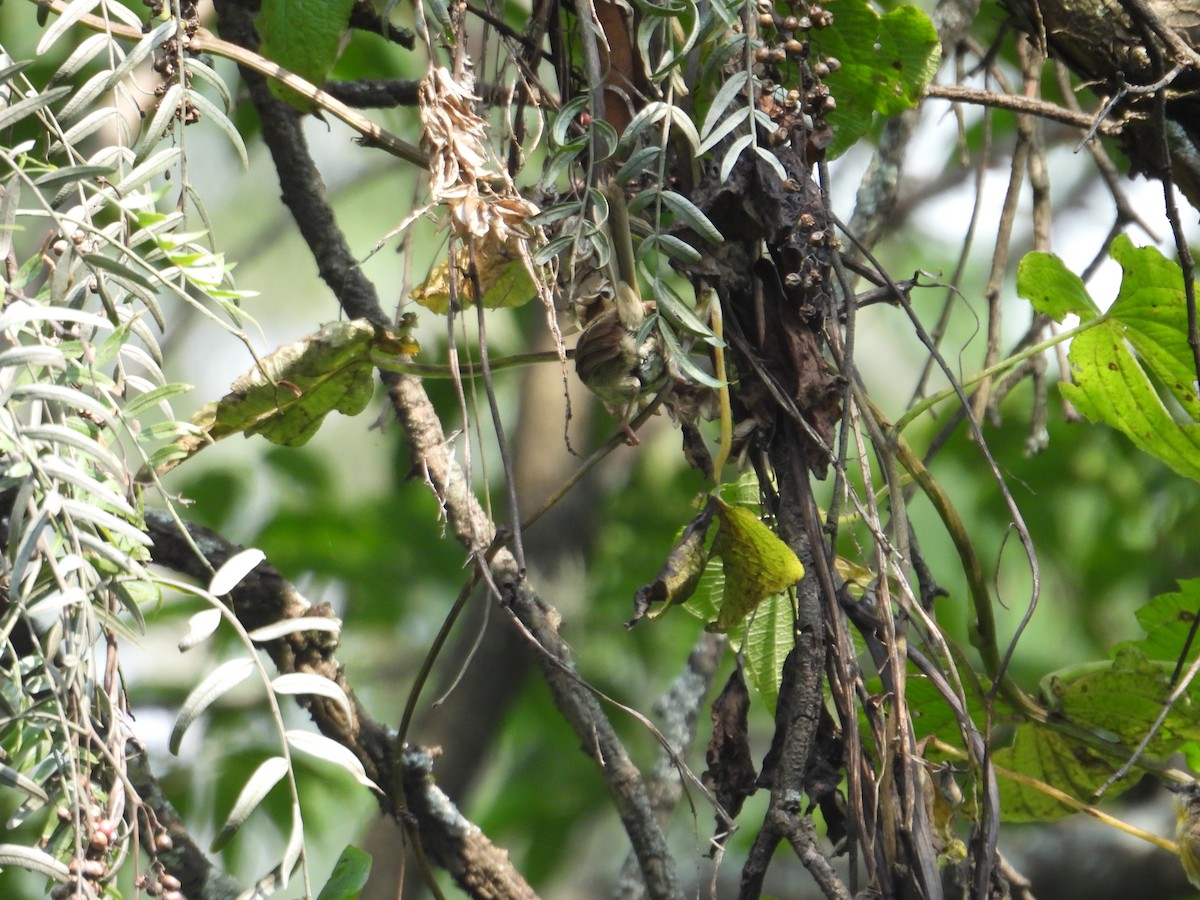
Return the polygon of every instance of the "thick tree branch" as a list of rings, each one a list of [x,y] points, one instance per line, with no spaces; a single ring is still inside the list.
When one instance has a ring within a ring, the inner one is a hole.
[[[158,835],[148,828],[143,831],[143,844],[148,852],[157,857],[168,872],[179,881],[182,893],[193,900],[233,900],[241,894],[242,887],[213,864],[198,845],[162,791],[150,768],[142,748],[131,745],[126,773],[141,802],[152,812],[163,833],[170,837],[170,847],[157,842]]]
[[[568,649],[557,633],[558,616],[520,579],[513,555],[501,547],[486,564],[491,587],[498,588],[515,615],[537,641],[543,673],[564,717],[570,722],[590,750],[598,750],[597,762],[641,863],[650,896],[670,898],[681,896],[673,865],[642,780],[593,695],[572,670]],[[348,315],[388,324],[371,283],[363,275],[346,244],[323,195],[323,183],[306,150],[296,113],[270,95],[261,77],[243,72],[263,125],[264,139],[272,152],[283,190],[283,196],[316,260],[323,280],[330,286]],[[470,480],[449,454],[440,421],[419,379],[381,372],[410,443],[415,470],[422,473],[442,504],[451,532],[482,564],[497,530],[469,488]],[[240,44],[253,41],[252,27],[245,11],[227,2],[218,2],[223,34]]]
[[[432,757],[423,749],[405,746],[399,761],[404,807],[387,791],[394,781],[393,741],[386,727],[372,718],[360,705],[335,655],[338,641],[327,632],[300,632],[262,644],[280,673],[305,672],[328,678],[340,686],[350,701],[351,713],[348,717],[340,704],[322,697],[301,694],[296,700],[307,709],[321,733],[348,748],[363,765],[369,777],[386,791],[379,801],[384,811],[395,817],[411,816],[416,820],[424,850],[474,898],[531,898],[536,896],[509,862],[506,852],[492,844],[478,828],[465,819],[432,780]],[[154,542],[153,562],[202,581],[242,548],[206,529],[189,524],[186,537],[168,514],[152,510],[146,513],[147,530]],[[312,606],[266,561],[249,573],[229,595],[231,607],[247,631],[286,618],[333,615],[327,605]]]

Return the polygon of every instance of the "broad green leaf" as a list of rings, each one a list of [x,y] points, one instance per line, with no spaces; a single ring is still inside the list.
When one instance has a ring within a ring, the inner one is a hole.
[[[1179,580],[1180,591],[1158,595],[1136,611],[1137,622],[1147,633],[1146,637],[1133,643],[1150,659],[1174,662],[1180,655],[1196,616],[1200,614],[1200,579]],[[1192,648],[1193,655],[1199,647]]]
[[[1200,420],[1197,398],[1197,375],[1193,354],[1187,342],[1187,309],[1182,270],[1175,262],[1165,257],[1154,247],[1136,248],[1127,236],[1121,234],[1113,242],[1111,256],[1124,268],[1121,289],[1108,314],[1126,328],[1125,337],[1194,421]]]
[[[994,751],[993,761],[997,768],[1018,773],[1047,784],[1085,803],[1092,803],[1092,794],[1120,767],[1120,756],[1107,756],[1067,739],[1058,733],[1032,724],[1024,724],[1017,727],[1013,745]],[[1008,821],[1050,821],[1070,815],[1076,811],[1033,785],[1005,777],[1001,772],[998,782],[1002,818]],[[1106,796],[1113,797],[1134,785],[1141,776],[1136,772],[1112,786]]]
[[[372,865],[372,857],[364,851],[352,845],[347,845],[341,854],[330,875],[329,879],[319,892],[317,900],[357,900],[366,884]]]
[[[337,58],[343,36],[347,29],[354,0],[263,0],[256,22],[256,29],[261,39],[260,51],[263,55],[318,87],[324,84]],[[270,81],[270,88],[275,95],[304,112],[312,111],[312,102],[275,81]]]
[[[786,592],[773,595],[760,603],[745,624],[744,652],[746,673],[750,684],[758,691],[771,715],[775,713],[782,677],[782,668],[787,655],[795,645],[794,625],[795,621],[795,608],[791,597]],[[731,644],[742,645],[740,641],[731,634]]]
[[[1142,368],[1125,342],[1126,330],[1117,320],[1106,318],[1101,323],[1073,338],[1069,356],[1076,384],[1061,384],[1062,394],[1091,421],[1107,424],[1125,433],[1139,448],[1163,461],[1178,473],[1200,481],[1200,425],[1177,422],[1167,409]]]
[[[869,129],[874,113],[891,116],[914,106],[920,100],[925,87],[935,75],[940,57],[940,47],[936,31],[926,14],[911,6],[901,6],[881,16],[864,0],[830,0],[824,6],[834,17],[831,27],[810,31],[811,46],[821,57],[834,56],[842,66],[824,79],[838,107],[827,117],[834,130],[833,139],[826,154],[832,159],[851,147]]]
[[[1143,739],[1158,716],[1171,689],[1169,683],[1170,663],[1149,661],[1138,647],[1127,643],[1117,651],[1114,659],[1061,671],[1043,678],[1043,691],[1053,708],[1076,725],[1119,737],[1127,746],[1134,746]],[[1182,742],[1195,736],[1195,715],[1187,698],[1182,698],[1173,707],[1163,727],[1155,736],[1148,749],[1154,755],[1170,755]]]
[[[782,592],[799,581],[804,576],[804,568],[796,554],[748,509],[718,502],[719,527],[713,543],[712,554],[721,558],[725,580],[725,590],[716,622],[706,627],[710,630],[725,633],[740,623],[767,597]]]
[[[1066,268],[1061,259],[1051,254],[1040,252],[1030,252],[1023,257],[1018,266],[1017,279],[1017,295],[1030,301],[1035,310],[1050,316],[1055,321],[1061,323],[1067,314],[1075,314],[1083,321],[1087,321],[1099,315],[1099,311],[1080,278]]]
[[[1094,802],[1093,792],[1115,772],[1134,745],[1144,738],[1159,715],[1170,690],[1168,665],[1147,660],[1139,648],[1127,643],[1111,661],[1080,665],[1043,678],[1042,688],[1055,716],[1092,733],[1100,749],[1040,725],[1029,723],[1017,727],[1013,746],[998,750],[993,756],[997,767],[1013,771],[1048,784],[1084,803]],[[1036,787],[1000,777],[1001,807],[1006,820],[1053,820],[1075,811]],[[1175,703],[1164,724],[1147,747],[1147,753],[1161,758],[1172,754],[1197,735],[1197,712],[1186,696]],[[1137,783],[1140,776],[1136,771],[1111,788],[1105,796],[1113,797]],[[1102,752],[1105,742],[1113,746],[1113,754]]]
[[[314,435],[329,412],[336,410],[350,416],[360,413],[370,400],[374,384],[370,356],[373,351],[399,356],[416,352],[416,343],[405,333],[385,330],[362,319],[330,324],[314,334],[264,357],[256,368],[233,382],[232,391],[217,403],[202,408],[191,420],[201,434],[183,436],[177,443],[188,457],[212,442],[236,433],[260,434],[271,442],[287,446],[301,446]]]

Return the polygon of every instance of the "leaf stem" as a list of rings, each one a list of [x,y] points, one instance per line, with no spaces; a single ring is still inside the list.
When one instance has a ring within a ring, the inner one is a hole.
[[[1106,315],[1100,315],[1071,329],[1059,333],[993,365],[981,370],[961,383],[964,390],[974,386],[984,380],[1009,369],[1021,362],[1076,336],[1106,319]],[[902,415],[893,426],[894,432],[898,435],[919,416],[943,401],[957,395],[955,387],[947,387],[917,403]]]

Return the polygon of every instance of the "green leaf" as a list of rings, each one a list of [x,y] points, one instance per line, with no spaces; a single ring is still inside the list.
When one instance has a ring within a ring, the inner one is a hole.
[[[1200,420],[1197,398],[1197,372],[1191,349],[1187,343],[1187,309],[1182,270],[1175,262],[1165,257],[1154,247],[1137,248],[1127,236],[1121,234],[1113,242],[1111,254],[1124,270],[1120,291],[1108,314],[1125,326],[1127,339],[1194,421]]]
[[[1015,772],[1049,785],[1085,803],[1091,802],[1094,791],[1110,777],[1120,765],[1119,757],[1108,757],[1068,739],[1056,732],[1029,723],[1017,727],[1013,745],[994,751],[993,760],[997,769]],[[1032,821],[1047,822],[1073,814],[1078,810],[1061,802],[1034,785],[1006,777],[1001,771],[998,783],[1002,816],[1007,821]],[[1113,785],[1106,796],[1115,796],[1135,784],[1141,776],[1136,772]]]
[[[1135,445],[1163,461],[1181,475],[1200,481],[1200,402],[1194,360],[1187,339],[1187,309],[1182,273],[1178,266],[1153,248],[1136,248],[1123,234],[1113,241],[1112,255],[1124,269],[1119,295],[1108,312],[1091,320],[1091,326],[1075,337],[1069,353],[1075,384],[1062,384],[1063,394],[1091,421],[1107,424],[1125,433]],[[1065,301],[1048,299],[1049,309],[1060,311],[1081,303],[1078,287],[1060,273],[1053,275],[1074,296]],[[1182,416],[1167,407],[1150,375],[1165,387],[1182,410]]]
[[[719,525],[712,549],[713,556],[721,557],[725,579],[725,589],[717,619],[706,628],[725,634],[741,622],[767,597],[780,593],[798,582],[804,576],[804,568],[796,554],[747,508],[728,505],[718,499],[717,513]]]
[[[356,900],[365,886],[371,870],[372,858],[368,853],[352,845],[347,845],[340,855],[328,880],[319,893],[316,900]]]
[[[1126,746],[1134,746],[1143,739],[1159,715],[1170,690],[1169,677],[1171,663],[1149,661],[1139,647],[1127,644],[1118,649],[1113,660],[1087,664],[1055,673],[1043,679],[1043,691],[1053,708],[1078,726],[1119,738]],[[1154,755],[1169,755],[1183,742],[1194,737],[1194,713],[1189,702],[1179,701],[1172,709],[1162,728],[1157,732],[1147,750]]]
[[[1061,323],[1067,314],[1075,314],[1083,321],[1091,320],[1100,313],[1079,276],[1068,270],[1062,260],[1051,254],[1040,252],[1030,252],[1023,257],[1018,266],[1017,279],[1017,295],[1030,301],[1035,310],[1050,316],[1055,321]]]
[[[1124,341],[1125,331],[1116,320],[1105,319],[1102,324],[1079,335],[1073,340],[1069,356],[1076,384],[1061,384],[1062,394],[1091,421],[1107,424],[1123,432],[1141,449],[1165,462],[1178,473],[1200,481],[1200,425],[1177,423],[1168,411],[1142,368]]]
[[[1149,659],[1175,661],[1181,653],[1196,616],[1200,613],[1200,579],[1179,580],[1180,591],[1158,595],[1137,610],[1136,617],[1139,624],[1147,633],[1146,637],[1134,643]]]
[[[831,27],[810,32],[811,46],[822,56],[834,56],[841,62],[841,68],[824,78],[838,107],[827,117],[835,133],[826,155],[833,159],[849,148],[869,129],[874,114],[894,115],[916,105],[925,87],[935,75],[940,57],[940,47],[936,31],[926,14],[911,6],[901,6],[881,16],[865,0],[830,0],[824,6],[835,16]]]
[[[374,385],[371,352],[376,351],[397,355],[415,352],[415,343],[405,332],[393,332],[361,319],[331,324],[296,343],[284,347],[261,359],[260,365],[234,382],[231,392],[220,401],[202,408],[192,419],[202,434],[185,436],[176,443],[190,456],[207,444],[236,433],[260,434],[271,442],[287,446],[301,446],[315,434],[328,413],[335,410],[354,416],[365,408],[371,397]]]
[[[347,29],[354,0],[263,0],[255,25],[261,39],[260,53],[284,68],[319,87],[324,84],[337,58],[342,38]],[[304,112],[312,111],[312,102],[275,81],[270,81],[270,89],[275,95]]]
[[[1092,733],[1094,743],[1087,744],[1032,722],[1018,727],[1013,745],[995,752],[996,767],[1017,772],[1065,792],[1081,802],[1094,803],[1093,792],[1115,772],[1135,744],[1141,741],[1155,722],[1170,691],[1168,664],[1148,660],[1140,649],[1128,643],[1119,649],[1113,661],[1086,664],[1057,672],[1043,679],[1042,688],[1055,716]],[[1032,785],[1001,777],[1001,806],[1006,819],[1047,821],[1076,811]],[[1146,749],[1149,754],[1164,758],[1196,738],[1198,711],[1186,696],[1178,700]],[[1140,776],[1136,771],[1116,784],[1105,796],[1113,797],[1136,784]],[[1112,754],[1102,752],[1106,742],[1112,746]]]

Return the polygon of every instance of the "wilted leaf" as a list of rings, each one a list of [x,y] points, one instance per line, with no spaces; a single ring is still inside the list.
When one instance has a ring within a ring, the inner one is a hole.
[[[704,572],[709,553],[705,547],[711,522],[716,511],[716,501],[710,499],[698,515],[686,526],[677,542],[671,549],[663,566],[654,581],[639,588],[635,593],[633,618],[626,625],[631,627],[644,616],[654,619],[664,614],[673,605],[684,602],[690,598]],[[657,609],[650,611],[650,606],[655,603],[662,603]]]
[[[328,413],[335,410],[351,416],[361,412],[370,400],[374,385],[371,354],[410,355],[418,351],[415,341],[404,331],[396,332],[380,328],[363,319],[328,324],[318,332],[262,358],[261,365],[234,381],[231,392],[217,403],[204,406],[191,420],[201,433],[180,438],[177,444],[186,455],[167,464],[174,465],[212,442],[236,433],[260,434],[271,442],[287,446],[301,446],[314,435]]]
[[[483,298],[482,305],[486,308],[504,308],[520,306],[537,296],[537,289],[513,243],[503,243],[489,235],[476,241],[476,260],[478,281]],[[450,265],[447,259],[435,266],[423,283],[411,291],[410,297],[420,305],[438,314],[446,314],[450,307]],[[467,308],[475,302],[475,285],[468,275],[470,263],[469,249],[461,247],[456,255],[458,297],[461,308]]]
[[[713,792],[723,809],[732,817],[737,817],[746,798],[755,792],[757,787],[757,771],[752,759],[748,734],[748,713],[750,701],[740,664],[731,674],[724,688],[712,705],[713,732],[706,751],[707,770],[701,775],[703,784]],[[718,842],[722,836],[722,823],[718,817]]]
[[[708,625],[708,630],[725,633],[742,622],[761,601],[792,586],[804,576],[804,568],[797,555],[748,509],[728,505],[718,499],[719,527],[713,543],[712,554],[721,558],[725,579],[724,593],[716,622]]]

